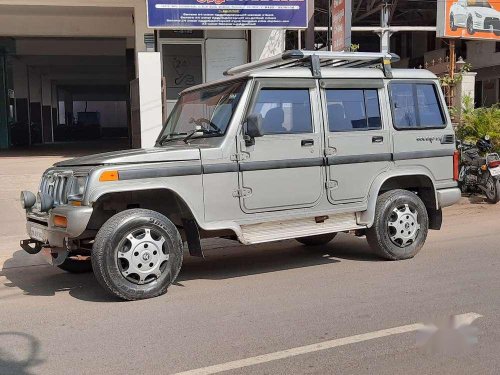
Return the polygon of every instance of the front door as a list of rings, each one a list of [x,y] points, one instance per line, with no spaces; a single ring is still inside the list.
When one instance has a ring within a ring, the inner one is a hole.
[[[366,201],[370,187],[376,176],[389,167],[391,162],[391,143],[388,122],[383,120],[389,117],[384,112],[385,104],[387,99],[383,94],[383,81],[379,80],[358,82],[360,80],[338,80],[330,81],[326,80],[322,83],[326,117],[325,130],[327,142],[325,152],[327,156],[327,182],[328,198],[332,204],[341,204]]]
[[[243,139],[239,139],[240,153],[240,204],[243,211],[249,213],[309,207],[314,206],[321,196],[323,188],[323,159],[322,155],[323,145],[318,115],[319,111],[315,82],[311,80],[291,85],[288,80],[286,85],[277,80],[257,82],[249,112],[262,115],[264,136],[255,139],[255,144],[248,147]]]

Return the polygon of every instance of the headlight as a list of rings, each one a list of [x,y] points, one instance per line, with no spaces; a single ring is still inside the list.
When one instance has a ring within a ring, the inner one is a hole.
[[[478,18],[483,18],[483,17],[480,13],[476,12],[475,11],[475,16]]]
[[[67,198],[69,203],[74,202],[81,202],[83,199],[83,195],[84,195],[87,182],[88,176],[74,176],[71,180],[70,185],[68,191]]]

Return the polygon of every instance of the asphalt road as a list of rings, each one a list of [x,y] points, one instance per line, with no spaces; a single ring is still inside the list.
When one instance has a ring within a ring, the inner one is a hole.
[[[208,243],[207,260],[187,258],[177,284],[171,287],[166,295],[155,299],[135,302],[119,302],[102,291],[91,274],[71,275],[47,266],[23,264],[25,256],[16,251],[0,268],[0,374],[170,374],[250,358],[226,374],[499,374],[500,367],[500,205],[492,206],[477,201],[466,202],[446,210],[443,231],[431,231],[427,244],[415,259],[401,262],[382,261],[370,255],[365,239],[340,234],[328,247],[308,248],[291,241],[247,247],[224,241]],[[476,330],[464,334],[455,330],[452,339],[438,345],[418,345],[416,330],[372,338],[373,332],[419,323],[445,322],[451,315],[474,313],[483,315],[471,324]],[[353,336],[368,333],[367,340],[340,340],[338,345],[324,348],[314,345],[302,354],[292,350],[263,363],[253,357]],[[478,343],[451,350],[449,345],[458,343],[464,336],[475,337]]]

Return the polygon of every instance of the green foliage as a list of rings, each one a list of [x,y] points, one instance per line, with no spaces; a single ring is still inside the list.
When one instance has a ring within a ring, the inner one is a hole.
[[[457,134],[458,138],[467,141],[474,142],[483,137],[489,135],[496,151],[500,151],[500,104],[489,107],[474,108],[473,102],[469,96],[464,98],[463,108],[460,114],[460,123],[457,129]]]

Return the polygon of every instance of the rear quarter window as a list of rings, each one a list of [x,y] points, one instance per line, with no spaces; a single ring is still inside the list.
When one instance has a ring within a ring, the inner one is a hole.
[[[446,120],[442,106],[439,97],[436,85],[431,82],[420,83],[408,82],[393,82],[389,85],[394,126],[397,130],[412,129],[446,128]]]

